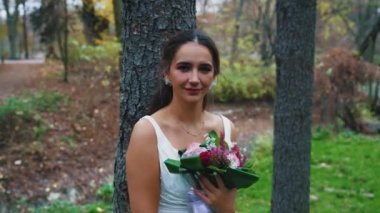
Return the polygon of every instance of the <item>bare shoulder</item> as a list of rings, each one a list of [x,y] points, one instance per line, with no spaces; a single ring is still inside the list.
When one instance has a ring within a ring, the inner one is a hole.
[[[146,149],[149,147],[155,147],[156,142],[157,142],[156,138],[156,134],[154,128],[150,122],[146,119],[140,119],[134,126],[131,134],[130,143],[131,148],[135,148],[140,147]]]

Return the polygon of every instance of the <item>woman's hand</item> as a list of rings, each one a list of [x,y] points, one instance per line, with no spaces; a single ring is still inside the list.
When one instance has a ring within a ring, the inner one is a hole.
[[[220,176],[216,174],[216,177],[217,187],[212,184],[207,178],[202,176],[199,178],[200,182],[200,184],[204,193],[203,194],[200,190],[194,189],[195,193],[208,205],[214,210],[218,213],[231,213],[235,212],[235,208],[234,208],[236,196],[236,189],[228,189],[224,184]]]

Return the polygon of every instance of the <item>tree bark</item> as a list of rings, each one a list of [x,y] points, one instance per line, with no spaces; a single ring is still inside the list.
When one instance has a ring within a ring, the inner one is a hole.
[[[21,1],[17,0],[15,2],[13,13],[11,13],[9,9],[10,9],[9,0],[3,0],[4,7],[6,12],[8,33],[8,38],[10,45],[10,58],[12,59],[16,59],[17,57],[17,47],[18,31],[17,29],[19,17],[19,10],[18,10],[20,2]]]
[[[379,35],[380,29],[380,15],[379,15],[375,23],[368,34],[364,39],[362,43],[360,44],[359,49],[359,54],[362,55],[369,49],[370,53],[368,57],[367,55],[366,61],[367,60],[370,62],[374,61],[373,60],[374,51],[377,38],[378,33]]]
[[[113,10],[114,14],[115,28],[116,37],[117,37],[119,41],[122,41],[122,16],[122,7],[121,9],[122,4],[121,0],[113,0]]]
[[[271,207],[271,211],[275,213],[280,212],[291,212],[304,213],[309,212],[310,163],[311,142],[311,117],[313,78],[314,44],[315,34],[316,12],[316,0],[305,1],[303,0],[277,0],[276,6],[277,18],[277,34],[275,50],[277,81],[275,108],[274,117],[275,117],[274,130],[274,151],[273,178]]]
[[[160,58],[160,49],[163,42],[176,31],[195,28],[195,0],[179,1],[151,0],[125,0],[123,3],[123,14],[125,14],[125,21],[123,24],[125,31],[123,34],[123,58],[120,83],[120,130],[119,139],[117,147],[114,171],[114,186],[115,190],[113,200],[114,212],[130,212],[129,199],[127,192],[127,188],[125,164],[125,152],[128,147],[129,140],[133,126],[141,117],[147,114],[150,104],[150,100],[157,87],[158,79],[158,66]]]
[[[64,68],[64,82],[68,83],[68,74],[69,70],[68,63],[68,35],[69,37],[68,21],[69,17],[68,10],[67,0],[64,0],[64,26],[63,37],[64,35],[63,42],[63,55],[62,53]]]
[[[25,1],[27,0],[23,0],[22,3],[24,12],[23,17],[23,37],[24,43],[23,41],[25,54],[25,59],[28,59],[29,57],[28,42],[27,19],[27,14],[26,5]]]
[[[239,0],[239,3],[236,9],[235,16],[235,22],[234,27],[235,29],[234,34],[232,39],[231,52],[229,64],[230,64],[231,67],[235,61],[237,57],[237,49],[239,36],[240,26],[240,21],[242,13],[243,6],[244,4],[244,0]]]

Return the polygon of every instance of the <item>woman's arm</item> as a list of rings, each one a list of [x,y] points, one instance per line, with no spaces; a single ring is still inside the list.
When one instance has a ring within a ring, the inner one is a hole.
[[[146,119],[141,119],[136,124],[132,132],[130,141],[126,156],[126,166],[128,190],[132,212],[136,213],[145,212],[157,212],[158,210],[160,189],[159,168],[159,160],[157,146],[157,138],[153,127]]]

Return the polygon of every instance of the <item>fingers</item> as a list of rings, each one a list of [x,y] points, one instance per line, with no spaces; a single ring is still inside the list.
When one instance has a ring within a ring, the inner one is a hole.
[[[200,182],[202,186],[202,188],[203,188],[209,191],[214,193],[217,189],[217,186],[214,186],[207,177],[203,176],[200,178]]]
[[[218,188],[219,188],[225,191],[226,189],[226,188],[222,179],[219,175],[217,175],[215,176]]]
[[[211,203],[211,201],[206,194],[201,192],[200,190],[194,189],[194,192],[208,205],[212,204]]]

